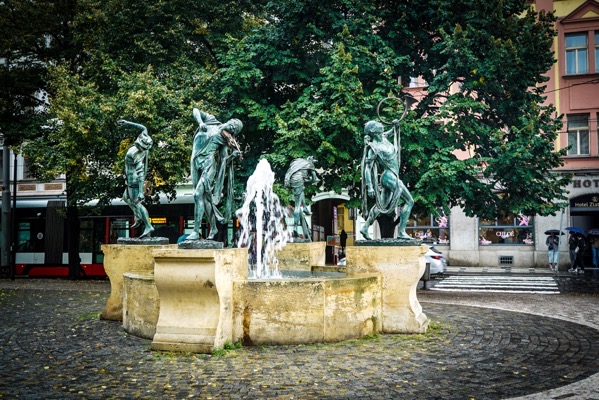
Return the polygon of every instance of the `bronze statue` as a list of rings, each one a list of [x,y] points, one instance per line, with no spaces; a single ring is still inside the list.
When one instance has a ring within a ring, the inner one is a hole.
[[[199,240],[201,223],[205,212],[210,226],[210,234],[205,238],[212,241],[218,232],[217,222],[226,223],[231,213],[233,194],[233,159],[242,155],[234,136],[240,132],[243,126],[242,122],[237,119],[232,119],[222,124],[212,115],[194,108],[193,115],[199,125],[193,139],[193,148],[191,158],[191,174],[194,191],[194,200],[195,206],[194,217],[195,223],[193,232],[188,236],[187,240]],[[225,207],[222,215],[218,208],[224,196]],[[226,193],[223,194],[225,179],[227,182]]]
[[[133,228],[143,225],[144,229],[139,238],[149,237],[154,230],[153,226],[151,225],[147,209],[143,206],[145,177],[146,177],[148,165],[148,154],[153,142],[146,127],[140,124],[124,120],[118,120],[117,125],[129,125],[142,130],[132,146],[128,150],[125,157],[125,165],[126,189],[123,196],[123,200],[132,210],[134,214],[134,221]]]
[[[306,205],[304,192],[305,184],[313,184],[320,181],[316,174],[314,163],[315,159],[311,156],[307,158],[298,158],[293,160],[285,176],[284,185],[290,188],[295,199],[294,216],[294,237],[298,237],[298,226],[301,226],[302,230],[303,239],[307,241],[311,241],[311,233],[304,215],[311,215],[310,209]]]
[[[406,226],[414,201],[409,191],[400,178],[399,173],[401,158],[401,149],[399,131],[399,120],[394,120],[392,129],[385,132],[382,122],[370,121],[365,124],[364,133],[365,144],[361,166],[362,172],[362,214],[366,220],[366,223],[360,232],[366,240],[372,240],[368,234],[368,229],[380,215],[395,215],[395,210],[399,205],[401,199],[404,203],[399,215],[398,238],[403,239],[412,239],[405,231]],[[367,201],[368,197],[375,199],[375,203],[369,211]],[[389,135],[394,137],[393,143],[388,140]]]

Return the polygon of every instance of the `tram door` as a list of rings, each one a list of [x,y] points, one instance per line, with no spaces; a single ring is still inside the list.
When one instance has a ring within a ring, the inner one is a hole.
[[[46,220],[44,236],[45,264],[59,265],[63,263],[64,229],[64,213],[65,201],[48,201],[46,212]],[[39,237],[42,233],[37,233],[37,239],[43,239]]]

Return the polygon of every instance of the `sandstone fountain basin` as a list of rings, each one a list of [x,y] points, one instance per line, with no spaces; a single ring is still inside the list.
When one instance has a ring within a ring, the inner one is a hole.
[[[303,278],[248,279],[248,249],[221,249],[199,250],[160,248],[150,250],[154,261],[154,271],[136,271],[123,273],[123,327],[128,333],[152,340],[152,350],[210,353],[228,343],[242,342],[246,345],[297,344],[340,341],[380,333],[424,333],[429,323],[416,296],[417,284],[425,269],[424,255],[427,245],[414,246],[378,247],[347,247],[347,271],[345,275]]]

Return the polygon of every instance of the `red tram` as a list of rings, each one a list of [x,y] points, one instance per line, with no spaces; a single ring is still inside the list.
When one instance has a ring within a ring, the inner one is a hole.
[[[69,222],[66,216],[65,204],[63,200],[37,201],[17,201],[15,236],[16,251],[15,260],[15,276],[48,277],[69,277],[67,247],[67,226]],[[81,273],[82,277],[99,278],[106,276],[103,264],[102,244],[116,244],[118,238],[135,236],[131,226],[134,222],[131,209],[122,202],[115,202],[110,206],[104,208],[99,215],[93,215],[93,208],[81,207],[79,212],[80,236],[80,255]],[[169,243],[176,243],[180,236],[193,230],[193,219],[194,207],[192,199],[186,197],[167,204],[150,205],[147,207],[155,230],[152,236],[169,238]],[[233,237],[233,227],[229,225],[227,235],[228,240]],[[203,233],[207,233],[207,226],[202,226]]]

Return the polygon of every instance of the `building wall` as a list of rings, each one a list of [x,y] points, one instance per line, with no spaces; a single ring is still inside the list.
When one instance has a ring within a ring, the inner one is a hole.
[[[556,116],[564,114],[564,126],[555,148],[568,147],[568,135],[567,126],[568,116],[574,114],[589,114],[589,128],[590,150],[588,155],[573,155],[565,158],[563,167],[556,172],[571,173],[575,176],[573,182],[567,189],[569,200],[574,204],[576,198],[596,195],[599,201],[599,133],[597,121],[599,113],[599,81],[589,82],[599,78],[595,63],[594,32],[599,32],[599,3],[595,1],[575,0],[539,0],[534,2],[535,9],[555,12],[558,19],[556,25],[557,36],[554,41],[554,47],[556,62],[547,75],[550,79],[547,83],[547,102],[554,104],[557,110]],[[548,258],[544,232],[549,229],[562,229],[573,225],[586,230],[599,227],[599,207],[573,211],[568,206],[563,212],[552,216],[534,218],[535,234],[535,245],[480,245],[478,239],[478,219],[466,217],[461,209],[453,209],[451,216],[451,242],[446,249],[449,265],[499,267],[499,256],[513,256],[513,267],[544,267],[548,265]],[[565,54],[565,34],[580,32],[588,32],[588,73],[577,75],[566,75]],[[561,244],[560,263],[565,269],[569,264],[569,257],[567,249],[567,234]]]

